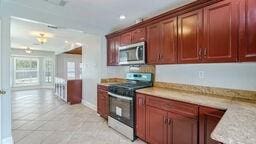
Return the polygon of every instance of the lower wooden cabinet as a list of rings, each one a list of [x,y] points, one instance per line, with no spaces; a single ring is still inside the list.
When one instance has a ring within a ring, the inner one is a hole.
[[[152,96],[137,93],[136,98],[136,135],[141,139],[151,144],[214,144],[219,144],[219,142],[215,141],[210,138],[210,135],[223,115],[224,111],[219,110],[196,105],[192,104],[159,98]]]
[[[143,95],[139,95],[138,93],[136,100],[136,135],[141,138],[141,139],[145,141],[146,139],[146,125],[145,120],[146,122],[146,113],[145,100],[145,96]]]
[[[168,124],[167,126],[168,118],[167,120],[168,114],[168,112],[167,111],[156,108],[150,106],[146,106],[146,141],[150,143],[151,144],[167,144],[167,132]]]
[[[108,103],[109,99],[107,89],[108,88],[100,85],[98,85],[97,94],[97,113],[101,116],[106,119],[108,118],[109,110],[109,103],[108,105],[109,101]]]
[[[199,112],[199,129],[200,135],[199,140],[199,144],[220,144],[220,142],[218,142],[212,139],[211,138],[210,136],[212,132],[220,120],[223,115],[224,115],[224,111],[223,111],[216,109],[205,107],[200,107]]]

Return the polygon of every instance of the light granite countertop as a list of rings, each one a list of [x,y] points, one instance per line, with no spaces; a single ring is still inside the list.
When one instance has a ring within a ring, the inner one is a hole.
[[[107,82],[105,83],[98,83],[98,85],[107,86],[107,87],[114,84],[118,84],[122,82]]]
[[[219,109],[226,110],[226,112],[212,133],[211,137],[216,140],[226,144],[256,144],[256,104],[244,102],[230,98],[225,98],[216,96],[199,94],[183,91],[169,89],[163,88],[153,87],[151,88],[140,89],[136,91],[136,92],[153,96],[174,100],[195,104]]]

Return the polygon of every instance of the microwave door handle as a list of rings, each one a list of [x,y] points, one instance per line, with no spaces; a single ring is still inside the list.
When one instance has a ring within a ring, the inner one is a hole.
[[[110,95],[110,96],[118,98],[127,100],[131,101],[134,100],[130,97],[127,97],[115,94],[114,94],[110,92],[107,93]]]
[[[136,50],[136,59],[139,60],[139,47],[137,47]]]

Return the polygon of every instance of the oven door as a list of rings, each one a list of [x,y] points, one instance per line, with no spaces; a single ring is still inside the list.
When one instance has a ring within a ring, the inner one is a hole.
[[[134,109],[133,98],[129,97],[122,96],[115,94],[109,92],[109,113],[111,117],[133,128],[134,126]]]
[[[120,65],[137,64],[144,64],[145,62],[145,43],[143,42],[135,44],[134,44],[122,47],[119,48],[119,63]]]

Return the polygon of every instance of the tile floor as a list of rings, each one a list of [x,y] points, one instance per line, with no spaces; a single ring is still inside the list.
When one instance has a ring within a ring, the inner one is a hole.
[[[97,115],[95,111],[88,108],[80,104],[71,106],[67,104],[56,98],[51,90],[45,89],[38,90],[16,91],[12,92],[12,127],[13,137],[16,144],[130,144],[132,142],[117,132],[108,127],[106,121]],[[144,144],[144,142],[138,140],[132,143],[138,144]]]

